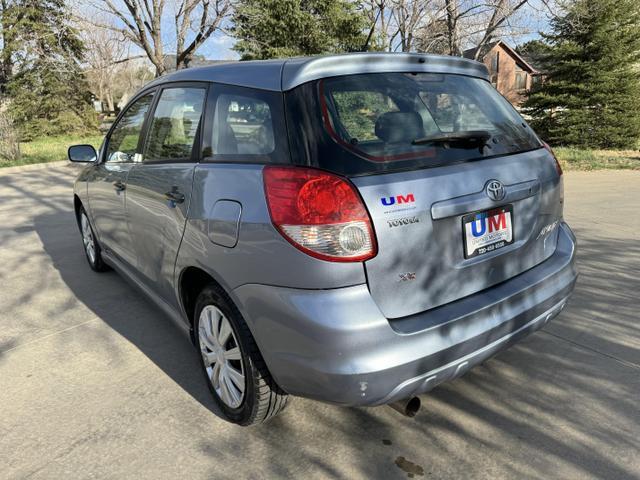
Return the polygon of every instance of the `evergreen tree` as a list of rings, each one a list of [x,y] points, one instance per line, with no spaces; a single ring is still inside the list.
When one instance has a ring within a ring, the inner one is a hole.
[[[14,73],[7,88],[11,99],[10,111],[20,130],[22,139],[29,140],[37,136],[94,131],[96,127],[96,115],[91,106],[91,96],[80,65],[83,52],[83,46],[75,29],[70,25],[64,0],[16,0],[12,6],[13,37],[14,51]]]
[[[540,68],[544,63],[545,59],[549,54],[550,46],[544,41],[536,39],[528,41],[516,47],[516,52],[522,56],[535,68]]]
[[[569,8],[566,14],[552,22],[552,34],[544,36],[549,48],[538,48],[546,75],[545,81],[532,92],[524,105],[525,111],[533,117],[533,126],[550,144],[598,148],[637,148],[640,137],[640,4],[637,0],[576,0]]]
[[[233,18],[235,35],[238,40],[234,49],[240,53],[243,59],[262,59],[355,51],[360,51],[367,40],[364,31],[366,22],[363,13],[357,10],[353,2],[346,0],[241,0],[238,4]]]
[[[11,77],[13,66],[13,52],[15,45],[13,34],[14,30],[13,25],[13,0],[0,0],[0,40],[2,44],[2,49],[0,55],[0,94],[6,93],[7,85]]]

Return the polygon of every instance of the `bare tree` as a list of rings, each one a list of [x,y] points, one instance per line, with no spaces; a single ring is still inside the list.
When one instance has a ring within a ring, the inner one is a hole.
[[[459,55],[461,54],[458,31],[458,4],[457,0],[445,0],[446,27],[446,31],[448,50],[448,55]]]
[[[87,65],[85,71],[92,93],[102,102],[106,103],[109,111],[115,111],[115,85],[119,72],[117,66],[128,59],[127,55],[129,46],[122,36],[110,29],[93,27],[86,24],[80,24],[81,37],[85,46],[85,61]]]
[[[526,22],[532,16],[538,17],[546,13],[548,17],[552,10],[550,6],[552,0],[439,0],[432,22],[420,31],[420,38],[416,41],[419,48],[430,52],[433,47],[439,53],[461,56],[465,48],[475,48],[475,59],[479,59],[487,45],[501,38],[532,33]]]
[[[422,51],[460,56],[466,48],[475,47],[478,56],[482,54],[483,48],[488,44],[503,37],[531,33],[527,25],[528,17],[553,16],[556,4],[567,0],[369,0],[362,3],[371,23],[369,40],[376,39],[383,42],[385,50],[394,51]]]
[[[394,0],[392,4],[391,14],[395,31],[391,37],[392,44],[397,37],[399,40],[399,49],[403,52],[409,52],[413,49],[414,34],[421,26],[421,24],[429,10],[428,11],[429,2],[426,0]]]
[[[474,59],[477,60],[481,57],[484,47],[501,36],[500,31],[504,26],[509,26],[508,20],[519,10],[528,4],[528,0],[496,0],[489,2],[485,11],[473,14],[480,22],[477,29],[480,38],[475,43],[475,52]],[[476,33],[472,31],[470,37]]]
[[[390,0],[369,0],[362,2],[362,7],[369,21],[369,29],[367,39],[363,48],[365,51],[371,48],[377,49],[381,47],[386,50],[388,48],[387,31],[387,7]]]
[[[166,23],[165,19],[172,14],[175,28],[176,48],[176,69],[188,67],[198,49],[212,34],[221,29],[232,8],[232,0],[178,0],[175,4],[175,12],[169,12],[165,0],[90,0],[94,9],[111,15],[117,23],[105,26],[116,31],[141,49],[155,67],[157,76],[164,74],[168,68],[165,62],[163,27]]]
[[[434,10],[435,0],[371,0],[362,3],[370,21],[371,29],[369,33],[368,45],[374,36],[382,48],[389,51],[399,51],[408,52],[414,49],[414,41],[418,32],[428,24]]]
[[[130,58],[119,66],[118,70],[117,81],[115,84],[117,94],[119,97],[119,102],[117,106],[121,108],[125,105],[133,94],[143,85],[153,79],[153,72],[146,59],[137,58]]]

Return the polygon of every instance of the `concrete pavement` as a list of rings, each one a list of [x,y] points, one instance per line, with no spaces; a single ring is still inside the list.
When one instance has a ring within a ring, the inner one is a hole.
[[[407,419],[388,408],[340,408],[295,398],[283,414],[265,426],[247,429],[224,422],[216,414],[190,343],[165,316],[115,273],[95,274],[85,263],[71,205],[72,167],[56,165],[49,168],[0,174],[0,478],[386,478],[592,478],[623,479],[640,478],[640,324],[637,313],[640,302],[640,172],[566,172],[566,217],[578,235],[580,277],[575,295],[566,310],[546,328],[455,381],[422,396],[423,409],[416,419]]]

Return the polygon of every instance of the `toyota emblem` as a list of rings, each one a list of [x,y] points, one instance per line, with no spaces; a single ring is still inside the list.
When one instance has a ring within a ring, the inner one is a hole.
[[[498,201],[502,200],[505,196],[505,190],[504,186],[500,181],[496,180],[491,180],[487,183],[485,191],[487,195],[490,199],[494,201]]]

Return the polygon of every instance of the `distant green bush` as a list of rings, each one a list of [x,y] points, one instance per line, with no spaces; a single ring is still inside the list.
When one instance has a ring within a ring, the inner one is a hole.
[[[80,136],[98,133],[98,117],[88,112],[82,116],[72,111],[63,111],[59,115],[52,118],[36,118],[26,121],[21,125],[20,132],[21,141],[32,141],[38,138],[65,135],[73,135]]]

